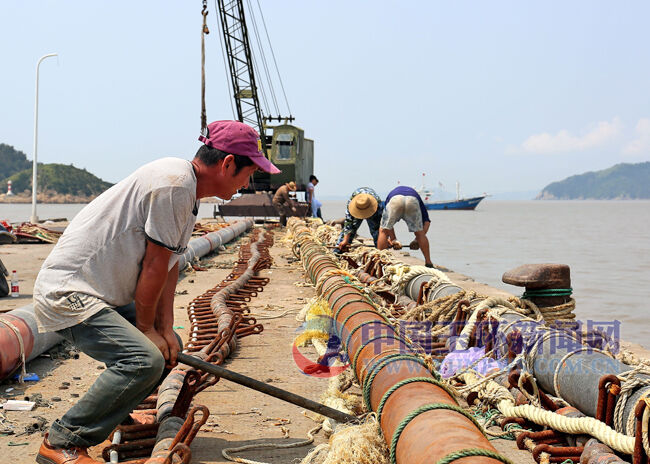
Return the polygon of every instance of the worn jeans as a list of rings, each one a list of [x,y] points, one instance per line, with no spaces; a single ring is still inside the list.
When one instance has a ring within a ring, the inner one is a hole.
[[[106,364],[106,368],[87,392],[62,418],[55,421],[50,428],[48,440],[53,446],[61,448],[94,446],[107,438],[113,429],[123,421],[134,408],[156,388],[165,376],[165,360],[159,349],[141,332],[135,326],[135,305],[131,304],[113,309],[107,308],[74,326],[56,332],[92,358]]]

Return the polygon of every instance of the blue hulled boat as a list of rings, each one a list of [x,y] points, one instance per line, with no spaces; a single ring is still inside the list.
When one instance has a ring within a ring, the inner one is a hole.
[[[460,188],[459,183],[456,184],[457,196],[456,200],[450,200],[430,201],[434,193],[430,190],[425,188],[424,185],[418,191],[425,205],[428,210],[474,210],[482,200],[488,196],[487,194],[469,198],[460,198]]]
[[[428,210],[474,210],[477,206],[487,195],[481,196],[447,201],[429,202],[425,201],[425,205]]]

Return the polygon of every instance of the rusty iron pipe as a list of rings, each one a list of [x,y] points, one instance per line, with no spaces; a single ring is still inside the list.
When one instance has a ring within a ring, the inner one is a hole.
[[[362,324],[369,321],[385,322],[384,317],[375,310],[373,306],[358,289],[346,283],[334,259],[327,255],[326,249],[312,238],[309,229],[292,219],[291,226],[295,241],[300,244],[299,253],[303,266],[314,284],[321,288],[321,294],[329,303],[342,340],[350,339],[345,348],[357,375],[362,374],[360,381],[369,391],[371,409],[376,411],[381,400],[385,397],[379,421],[384,436],[389,446],[396,438],[394,458],[398,464],[421,464],[438,461],[453,453],[469,448],[478,448],[487,452],[496,453],[495,449],[474,423],[470,419],[453,408],[457,408],[457,402],[436,381],[435,376],[417,361],[413,354],[415,350],[409,343],[401,339],[395,329],[387,325],[381,334],[368,338],[368,332],[364,336]],[[500,461],[486,456],[476,456],[458,460],[480,464],[492,464]],[[403,422],[416,411],[421,412],[408,422]],[[426,410],[426,405],[434,405],[441,408]],[[400,354],[412,357],[403,359],[397,358]],[[392,394],[385,396],[390,389]]]

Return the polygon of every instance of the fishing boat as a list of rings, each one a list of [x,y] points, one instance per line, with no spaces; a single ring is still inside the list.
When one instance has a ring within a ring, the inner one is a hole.
[[[429,210],[474,210],[477,206],[481,200],[482,200],[487,196],[477,196],[479,197],[465,198],[456,200],[425,203],[426,208]]]
[[[456,184],[456,200],[446,200],[434,201],[430,200],[434,197],[434,192],[423,185],[418,191],[425,205],[428,210],[474,210],[482,200],[488,196],[487,194],[479,196],[467,198],[460,198],[460,186],[458,181]]]

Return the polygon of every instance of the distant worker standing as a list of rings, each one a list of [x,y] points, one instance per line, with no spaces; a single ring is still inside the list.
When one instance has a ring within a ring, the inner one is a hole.
[[[290,213],[297,214],[296,202],[291,199],[289,192],[296,192],[296,183],[292,181],[286,183],[278,188],[273,198],[272,202],[280,218],[280,224],[285,226],[287,220],[286,218]]]
[[[361,187],[354,191],[347,203],[346,214],[342,230],[337,242],[337,246],[333,251],[336,253],[344,252],[357,235],[357,232],[364,219],[367,221],[370,232],[376,247],[378,243],[379,228],[383,210],[382,201],[378,194],[371,188],[367,187]]]
[[[166,369],[175,365],[181,342],[173,330],[174,312],[174,294],[179,274],[178,262],[191,237],[201,198],[215,196],[226,199],[248,185],[249,178],[258,168],[272,174],[281,172],[263,155],[259,136],[255,130],[237,121],[218,121],[208,125],[208,133],[199,138],[203,143],[192,161],[176,158],[163,158],[145,165],[89,203],[72,221],[43,264],[34,286],[34,311],[40,332],[56,332],[89,356],[105,364],[106,368],[82,398],[61,418],[54,421],[44,439],[36,459],[39,464],[94,464],[100,462],[89,457],[86,449],[104,441],[116,426],[129,417],[129,413],[160,384]]]
[[[315,198],[315,186],[318,185],[319,181],[316,176],[312,174],[309,179],[309,182],[307,186],[307,201],[310,205],[312,214],[312,217],[322,219],[321,209],[322,203]]]
[[[380,250],[392,247],[396,241],[394,226],[399,220],[404,220],[408,227],[409,231],[415,234],[415,239],[411,246],[417,245],[423,253],[426,267],[433,267],[430,256],[429,243],[428,239],[426,235],[430,225],[430,219],[426,207],[417,191],[410,187],[404,186],[398,186],[389,193],[386,199],[384,211],[381,221],[377,246]]]

